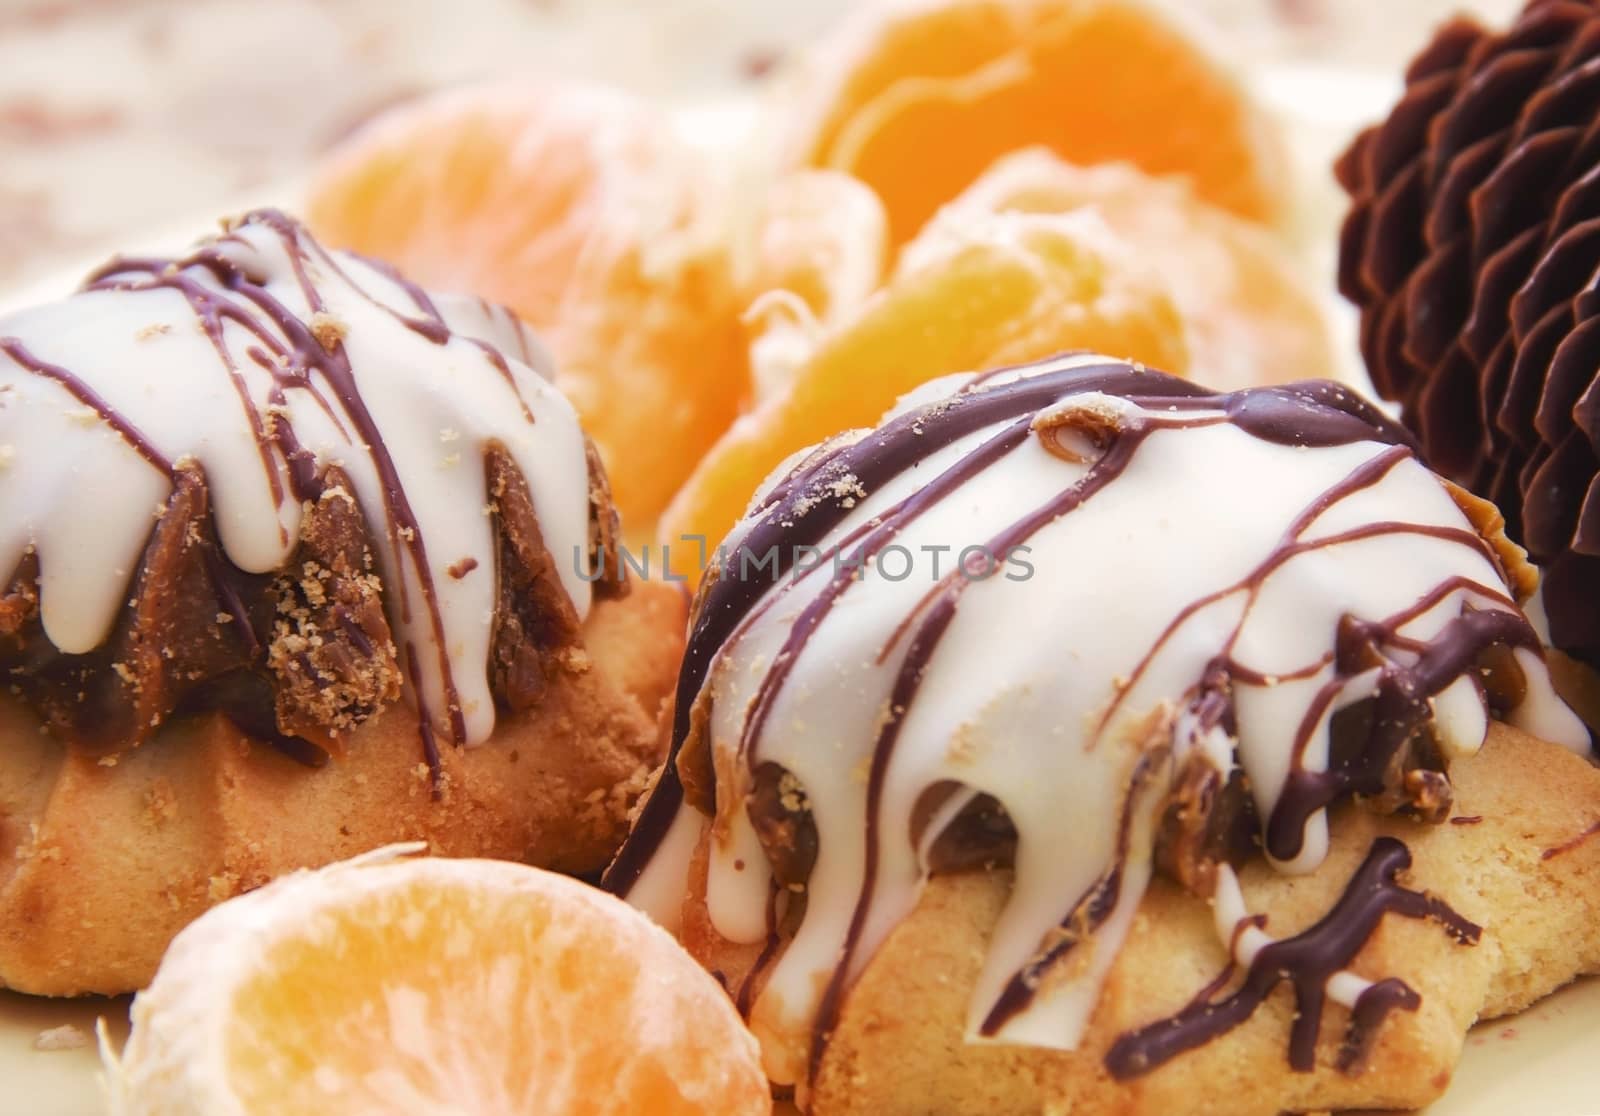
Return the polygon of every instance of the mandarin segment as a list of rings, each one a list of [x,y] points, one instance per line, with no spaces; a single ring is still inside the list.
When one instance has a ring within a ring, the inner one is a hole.
[[[888,208],[894,242],[905,242],[935,211],[997,158],[1019,147],[1042,143],[1077,163],[1128,160],[1150,172],[1188,176],[1204,199],[1248,218],[1277,223],[1286,213],[1287,158],[1282,141],[1238,79],[1196,36],[1141,0],[904,0],[866,11],[817,52],[798,83],[803,104],[789,149],[794,160],[851,172],[878,191]]]
[[[1338,369],[1324,307],[1283,246],[1263,229],[1201,200],[1183,181],[1149,177],[1126,165],[1075,166],[1037,146],[1000,159],[935,219],[931,227],[963,219],[968,212],[1062,213],[1088,209],[1094,211],[1149,259],[1164,260],[1163,276],[1183,314],[1192,352],[1191,377],[1212,388],[1230,390],[1306,378],[1338,378]]]
[[[947,373],[997,367],[1080,348],[1113,353],[1179,372],[1189,365],[1180,316],[1159,277],[1141,268],[1132,248],[1092,214],[982,213],[942,225],[907,253],[890,281],[849,322],[825,334],[784,393],[764,401],[732,426],[703,461],[663,517],[661,535],[669,541],[701,534],[714,544],[742,514],[761,480],[789,454],[848,428],[869,425],[902,395],[928,380]]]
[[[682,172],[672,165],[681,158],[666,121],[617,93],[584,87],[553,89],[517,84],[455,91],[404,104],[382,115],[333,152],[316,171],[309,192],[306,219],[325,240],[391,260],[424,284],[473,292],[512,307],[538,328],[547,325],[560,309],[569,280],[588,241],[621,215],[642,183]],[[660,185],[662,197],[670,197],[677,187]]]
[[[294,876],[218,908],[179,936],[152,987],[135,1002],[134,1029],[117,1083],[118,1110],[125,1113],[308,1112],[421,1114],[448,1111],[576,1116],[620,1112],[743,1116],[770,1113],[770,1093],[753,1042],[721,988],[663,931],[626,905],[576,881],[505,862],[423,860],[342,866]]]
[[[834,322],[865,300],[880,284],[888,261],[887,216],[876,193],[851,176],[834,171],[802,170],[778,177],[765,191],[758,220],[749,288],[753,291],[787,290],[800,298],[819,321]]]
[[[876,194],[853,177],[834,171],[802,170],[778,177],[767,189],[755,223],[747,290],[752,298],[743,318],[749,338],[752,385],[757,399],[782,391],[812,348],[820,331],[844,320],[857,311],[881,284],[888,261],[887,217]]]
[[[308,222],[328,242],[385,259],[426,285],[470,292],[507,304],[538,330],[556,355],[558,383],[578,408],[606,461],[617,504],[633,530],[647,528],[698,457],[735,415],[747,391],[746,341],[738,319],[741,301],[715,173],[676,133],[669,117],[621,93],[535,83],[515,83],[463,89],[399,107],[364,129],[328,158],[309,188]]]
[[[747,345],[724,241],[700,241],[703,232],[684,228],[671,234],[685,239],[680,248],[645,231],[616,238],[617,255],[592,254],[581,263],[559,317],[545,333],[557,358],[557,383],[571,401],[604,456],[614,498],[630,536],[646,532],[698,460],[738,414],[749,393]]]

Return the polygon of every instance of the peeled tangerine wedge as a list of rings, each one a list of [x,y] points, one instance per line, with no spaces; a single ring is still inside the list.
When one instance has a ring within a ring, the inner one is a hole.
[[[176,937],[153,983],[133,1004],[133,1032],[112,1080],[113,1111],[124,1116],[246,1116],[287,1113],[389,1116],[582,1116],[621,1113],[745,1116],[771,1113],[770,1093],[755,1044],[723,990],[667,933],[621,901],[571,879],[503,861],[401,858],[397,847],[313,872],[299,872],[213,909]]]
[[[869,188],[849,175],[831,171],[802,170],[780,176],[768,185],[755,217],[745,289],[751,299],[743,317],[750,341],[750,363],[754,396],[759,401],[786,389],[823,330],[849,319],[880,285],[888,262],[887,219],[881,202]]]
[[[433,289],[475,293],[508,305],[538,330],[555,354],[559,381],[600,448],[623,520],[637,529],[651,523],[700,455],[732,420],[747,392],[746,339],[738,318],[746,302],[736,282],[719,183],[703,157],[678,136],[669,117],[624,94],[578,86],[519,82],[456,90],[397,107],[356,134],[319,168],[308,191],[307,221],[325,242],[385,259]]]
[[[726,432],[664,514],[660,534],[667,543],[698,534],[714,545],[741,515],[760,481],[792,452],[852,427],[872,425],[902,394],[939,375],[1022,362],[1078,347],[1116,354],[1182,373],[1190,364],[1181,317],[1161,278],[1140,265],[1137,252],[1092,212],[1053,214],[976,213],[940,228],[938,237],[909,251],[887,283],[839,327],[824,330],[783,391],[774,391]]]
[[[1078,164],[1126,160],[1152,173],[1187,175],[1205,200],[1250,219],[1277,222],[1286,211],[1287,159],[1280,138],[1229,67],[1192,32],[1148,0],[899,0],[869,7],[815,52],[799,81],[800,112],[789,144],[792,161],[854,173],[883,196],[896,245],[911,237],[940,205],[960,191],[999,156],[1018,148],[1041,143]]]
[[[906,251],[911,257],[939,238],[941,227],[962,222],[969,214],[998,212],[1061,213],[1091,208],[1147,259],[1162,261],[1162,275],[1182,313],[1191,346],[1191,377],[1221,391],[1300,379],[1339,375],[1324,307],[1282,244],[1263,228],[1205,202],[1182,180],[1148,176],[1123,163],[1081,167],[1065,162],[1045,148],[1034,147],[1003,157],[939,214]]]
[[[766,326],[751,347],[759,390],[755,407],[724,433],[661,519],[663,540],[703,535],[713,543],[738,519],[763,477],[790,453],[843,429],[869,425],[903,393],[938,375],[1040,358],[1070,348],[1089,348],[1150,364],[1223,390],[1339,374],[1323,309],[1280,244],[1261,228],[1201,200],[1182,181],[1152,178],[1127,165],[1074,166],[1038,146],[1005,156],[945,208],[902,250],[889,283],[868,299],[834,299],[827,322],[790,309],[800,300],[780,291],[761,296],[747,317]]]
[[[887,218],[879,197],[856,178],[834,171],[802,170],[777,177],[765,190],[757,222],[749,288],[756,291],[783,289],[799,297],[820,322],[833,322],[858,305],[880,285],[888,259]]]

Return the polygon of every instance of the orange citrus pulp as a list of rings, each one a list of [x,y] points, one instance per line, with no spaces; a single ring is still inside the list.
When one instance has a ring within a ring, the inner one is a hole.
[[[1194,32],[1143,0],[898,0],[868,7],[815,52],[800,81],[801,113],[790,144],[796,162],[851,172],[876,190],[886,202],[894,243],[901,243],[997,158],[1017,148],[1043,143],[1077,164],[1127,160],[1152,173],[1186,175],[1202,198],[1251,219],[1278,221],[1285,210],[1286,155],[1272,126],[1234,74]]]

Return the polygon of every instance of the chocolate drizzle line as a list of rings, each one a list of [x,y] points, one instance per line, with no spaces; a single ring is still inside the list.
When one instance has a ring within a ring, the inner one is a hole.
[[[1110,363],[1052,369],[1003,383],[981,376],[954,395],[898,416],[864,437],[822,448],[776,485],[739,544],[747,551],[779,556],[773,579],[740,578],[736,547],[703,588],[679,680],[669,756],[661,777],[603,883],[625,897],[656,854],[685,801],[677,762],[691,733],[691,715],[717,656],[749,619],[800,580],[790,574],[795,554],[813,548],[849,515],[856,502],[836,482],[848,476],[870,494],[943,448],[993,425],[1003,427],[929,483],[850,534],[824,556],[855,547],[843,568],[872,555],[921,514],[1024,442],[1039,414],[1074,395],[1097,392],[1123,397],[1143,409],[1110,434],[1097,459],[1068,487],[988,540],[988,553],[1004,553],[1104,491],[1123,473],[1145,440],[1155,432],[1228,423],[1265,442],[1294,447],[1327,447],[1371,442],[1393,446],[1360,466],[1298,515],[1274,552],[1246,578],[1214,595],[1249,594],[1239,628],[1270,573],[1299,553],[1381,535],[1420,534],[1469,547],[1494,561],[1484,541],[1475,532],[1401,522],[1370,524],[1312,540],[1301,537],[1325,510],[1375,483],[1416,451],[1409,434],[1339,384],[1312,382],[1219,395],[1174,377]],[[1362,753],[1323,773],[1304,772],[1301,753],[1317,721],[1301,726],[1289,782],[1267,826],[1269,849],[1286,860],[1298,853],[1303,827],[1312,814],[1345,793],[1381,789],[1381,774],[1427,715],[1427,699],[1441,691],[1491,645],[1538,648],[1537,637],[1500,589],[1454,580],[1435,600],[1347,634],[1355,645],[1416,651],[1418,660],[1409,667],[1384,659],[1377,726]],[[934,587],[891,642],[906,646],[873,747],[868,775],[863,879],[839,959],[816,1014],[809,1062],[813,1077],[838,1014],[869,913],[880,856],[881,795],[900,729],[970,580],[950,574]],[[1384,909],[1411,910],[1392,877],[1407,860],[1403,847],[1373,860],[1311,946],[1278,949],[1285,976],[1321,1000],[1320,951],[1348,944],[1353,956]],[[804,609],[761,683],[745,722],[740,748],[753,765],[768,712],[798,656],[830,609],[855,581],[846,573],[836,578]],[[1400,636],[1399,628],[1458,589],[1489,607],[1465,613],[1427,645]],[[1061,926],[1097,927],[1115,909],[1126,850],[1105,877],[1067,910]],[[1018,974],[984,1028],[990,1034],[1031,1003],[1038,981]],[[1386,983],[1355,1014],[1373,1028],[1399,1000]],[[1314,669],[1335,663],[1339,679],[1324,696],[1327,704],[1365,664],[1332,651]],[[1264,682],[1228,656],[1240,630],[1236,628],[1212,674]],[[1134,779],[1123,814],[1124,834],[1140,779]],[[1204,604],[1203,600],[1184,610],[1162,641]],[[1438,903],[1425,911],[1443,920],[1454,917]],[[1232,1009],[1247,1015],[1255,1003],[1245,997]],[[1052,962],[1082,936],[1071,934]]]
[[[825,990],[813,1031],[810,1071],[814,1078],[829,1035],[836,1023],[846,983],[869,911],[881,849],[880,803],[884,781],[898,736],[930,662],[956,612],[960,596],[974,581],[953,572],[944,578],[910,638],[891,693],[888,715],[873,748],[869,777],[864,880],[847,934],[843,956]],[[1163,427],[1193,425],[1183,420],[1137,420],[1126,426],[1081,480],[988,540],[986,554],[1007,553],[1049,523],[1074,510],[1121,475],[1146,437]],[[1120,887],[1120,854],[1116,867],[1072,909],[1087,909],[1091,926],[1098,926],[1111,912]],[[1025,1008],[1034,996],[1020,973],[1002,996],[1002,1003],[984,1024],[985,1033],[993,1033],[1004,1019]],[[1124,809],[1123,845],[1131,806]],[[1136,776],[1134,786],[1144,781]]]
[[[1558,845],[1545,849],[1541,854],[1541,860],[1549,860],[1573,851],[1586,843],[1592,838],[1600,834],[1600,820],[1596,820],[1572,838]]]
[[[1436,898],[1404,887],[1395,878],[1412,864],[1410,852],[1402,842],[1392,837],[1378,837],[1335,905],[1315,925],[1292,937],[1271,943],[1258,951],[1236,991],[1221,1000],[1214,999],[1234,971],[1232,965],[1191,1003],[1173,1016],[1119,1037],[1105,1056],[1106,1066],[1118,1081],[1137,1077],[1227,1032],[1247,1020],[1281,982],[1288,980],[1295,991],[1295,1012],[1289,1047],[1289,1063],[1297,1072],[1311,1071],[1327,995],[1326,984],[1333,975],[1349,967],[1386,913],[1438,922],[1459,944],[1476,944],[1482,930]],[[1338,1067],[1347,1073],[1360,1063],[1383,1019],[1393,1010],[1413,1011],[1421,1004],[1419,995],[1401,980],[1391,978],[1370,985],[1356,1000]]]
[[[1135,814],[1135,798],[1148,790],[1155,780],[1158,762],[1165,762],[1169,757],[1163,752],[1150,752],[1142,756],[1132,777],[1119,824],[1116,856],[1112,866],[1072,907],[1059,924],[1063,934],[1061,938],[1042,951],[1010,980],[980,1027],[980,1033],[988,1037],[998,1034],[1005,1024],[1028,1007],[1045,975],[1087,936],[1099,929],[1114,911],[1123,885],[1124,869],[1130,849],[1130,830]]]
[[[1537,636],[1520,614],[1497,610],[1468,611],[1450,622],[1434,640],[1421,649],[1417,663],[1404,668],[1387,661],[1379,681],[1374,704],[1372,736],[1359,755],[1332,764],[1323,772],[1308,771],[1298,761],[1308,731],[1303,726],[1297,742],[1296,757],[1267,828],[1267,849],[1285,860],[1299,854],[1306,818],[1348,793],[1377,794],[1383,789],[1383,771],[1401,746],[1432,716],[1428,701],[1458,679],[1489,646],[1524,647],[1536,651],[1541,647]],[[1371,645],[1393,642],[1391,630],[1367,626],[1376,636]]]
[[[264,282],[210,244],[181,259],[119,258],[89,276],[83,290],[134,292],[167,289],[182,296],[210,341],[233,384],[253,435],[274,503],[316,501],[324,486],[312,454],[298,443],[289,421],[269,418],[255,403],[230,349],[226,331],[231,324],[251,335],[244,353],[272,377],[268,406],[282,405],[289,391],[307,392],[342,433],[352,429],[369,454],[379,480],[387,526],[385,532],[399,572],[409,562],[421,588],[435,646],[452,743],[465,743],[467,732],[425,540],[392,455],[362,394],[340,338],[319,336],[314,327],[270,293]],[[421,312],[421,318],[402,314],[353,281],[330,254],[304,236],[297,222],[276,210],[257,210],[239,223],[270,229],[280,240],[311,317],[327,312],[325,303],[307,268],[315,252],[317,264],[342,277],[350,288],[432,343],[443,345],[455,336],[426,292],[378,261],[365,261],[404,291]],[[156,469],[172,478],[175,468],[138,429],[71,371],[36,357],[16,338],[0,336],[0,351],[31,373],[54,380],[90,408]],[[405,644],[406,671],[418,705],[423,749],[438,794],[440,771],[431,713],[421,690],[416,646]],[[241,639],[256,640],[226,569],[215,575],[218,611],[234,618]],[[533,414],[519,392],[506,359],[494,346],[478,338],[464,338],[477,346],[517,394],[523,415],[531,425]],[[412,604],[404,575],[394,578],[395,605],[403,621],[410,621]],[[234,231],[217,239],[217,244],[248,243]],[[220,290],[201,280],[208,275]]]
[[[157,470],[170,478],[174,476],[174,466],[164,455],[90,387],[66,368],[43,360],[34,355],[16,337],[0,337],[0,350],[25,369],[35,374],[55,381],[92,410],[121,436],[125,442]]]
[[[1300,853],[1305,826],[1313,814],[1347,793],[1375,794],[1383,789],[1383,773],[1398,750],[1431,714],[1427,701],[1456,679],[1487,646],[1495,643],[1539,649],[1537,636],[1518,612],[1505,593],[1465,578],[1450,578],[1407,609],[1377,624],[1349,622],[1340,630],[1340,647],[1403,648],[1423,657],[1408,669],[1386,660],[1379,686],[1376,727],[1367,747],[1324,772],[1309,772],[1299,763],[1323,713],[1363,665],[1348,650],[1342,656],[1337,648],[1298,674],[1277,675],[1280,680],[1307,675],[1336,660],[1338,670],[1309,707],[1293,741],[1294,766],[1267,828],[1266,847],[1278,859],[1291,860]],[[1153,663],[1162,647],[1198,612],[1232,595],[1248,594],[1240,620],[1211,669],[1231,678],[1264,685],[1266,678],[1232,659],[1231,652],[1270,573],[1306,552],[1385,534],[1406,533],[1435,537],[1476,549],[1493,562],[1490,547],[1475,532],[1402,523],[1375,523],[1308,541],[1301,538],[1320,516],[1346,498],[1378,482],[1412,452],[1404,445],[1397,445],[1371,459],[1321,495],[1291,524],[1278,547],[1240,581],[1193,601],[1178,613],[1137,665],[1098,723],[1103,732],[1125,697]],[[1403,626],[1461,590],[1497,607],[1456,620],[1430,644],[1421,644],[1398,635]]]
[[[435,344],[443,345],[454,336],[434,301],[424,288],[405,276],[387,262],[373,257],[351,253],[402,290],[423,315],[419,318],[401,314],[387,304],[373,297],[357,284],[352,283],[337,261],[319,247],[317,251],[321,262],[343,278],[366,297],[372,304],[389,313],[409,329]],[[480,338],[461,337],[480,350],[510,388],[518,400],[523,418],[531,425],[535,421],[533,413],[519,389],[503,354],[494,346]],[[514,326],[522,359],[531,364],[531,356],[521,326]],[[495,311],[506,314],[510,312],[479,299],[480,307],[488,317]]]
[[[969,456],[891,509],[850,554],[851,563],[864,563],[892,541],[900,531],[955,490],[1025,441],[1029,433],[1028,419],[1013,422]],[[763,677],[743,730],[740,750],[754,763],[758,742],[777,695],[791,671],[801,650],[840,597],[857,581],[851,578],[834,578],[798,617],[771,668]],[[939,587],[946,588],[949,579]]]
[[[431,719],[420,698],[421,684],[414,645],[408,641],[405,648],[405,665],[408,681],[418,698],[419,709],[418,728],[425,763],[430,775],[430,795],[435,802],[442,797],[443,781],[441,758]]]
[[[1116,386],[1164,388],[1170,380],[1172,395],[1202,395],[1204,390],[1175,378],[1140,372],[1118,362],[1021,380],[996,389],[965,392],[940,405],[924,407],[890,421],[868,438],[827,450],[779,483],[741,545],[751,554],[777,549],[776,581],[791,576],[797,549],[816,545],[850,513],[854,501],[831,489],[830,481],[849,474],[870,492],[915,466],[923,458],[990,425],[1028,415],[1052,403],[1074,384],[1095,384],[1077,390],[1114,390]],[[686,647],[677,687],[670,749],[665,768],[629,836],[603,878],[605,887],[625,897],[667,834],[684,796],[676,762],[690,728],[690,713],[716,655],[764,595],[769,582],[739,576],[739,554],[731,553],[710,573]]]
[[[774,883],[769,892],[766,908],[767,940],[733,996],[737,1010],[747,1018],[751,1010],[759,979],[781,950],[783,940],[778,931],[777,902],[781,893]]]
[[[319,373],[370,454],[379,477],[388,524],[387,534],[399,569],[408,558],[420,583],[433,634],[453,744],[465,743],[466,730],[423,534],[403,486],[392,455],[359,390],[348,356],[339,342],[326,347],[307,324],[240,267],[213,249],[200,249],[175,267],[163,260],[126,260],[112,263],[90,278],[87,289],[144,290],[162,288],[175,290],[189,302],[234,378],[238,373],[222,333],[226,321],[248,330],[278,361],[272,372],[278,392],[301,388],[315,391],[313,375]],[[303,296],[312,314],[326,311],[321,294],[305,270],[307,257],[296,227],[285,216],[269,212],[254,216],[281,237]],[[306,460],[287,423],[275,422],[273,435],[266,435],[264,417],[242,393],[270,477],[276,483],[276,470],[267,454],[270,437],[288,460]],[[208,271],[224,290],[248,301],[260,314],[220,296],[189,273],[194,267]],[[305,501],[319,496],[314,481],[298,469],[292,476],[295,499]],[[410,620],[410,603],[404,577],[396,578],[401,621]],[[431,715],[419,689],[416,693],[421,719],[428,722]],[[438,781],[437,753],[428,762]],[[261,321],[261,314],[276,327],[277,336]],[[408,643],[406,650],[408,664],[416,650]],[[408,665],[413,683],[417,673]]]

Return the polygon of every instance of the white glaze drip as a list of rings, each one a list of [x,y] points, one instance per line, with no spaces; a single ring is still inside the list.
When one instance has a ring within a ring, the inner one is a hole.
[[[919,898],[931,834],[912,842],[912,816],[921,794],[945,780],[997,799],[1018,832],[1014,889],[995,931],[970,1008],[969,1041],[1061,921],[1120,865],[1105,918],[1043,982],[1029,1004],[984,1037],[1065,1050],[1076,1046],[1151,873],[1153,830],[1178,757],[1195,748],[1226,768],[1242,763],[1262,818],[1271,818],[1294,764],[1293,740],[1320,692],[1335,679],[1334,638],[1343,617],[1379,624],[1415,609],[1431,591],[1454,584],[1435,604],[1396,626],[1401,641],[1430,642],[1467,608],[1518,613],[1489,553],[1440,481],[1408,453],[1377,439],[1311,449],[1280,444],[1220,421],[1152,431],[1109,486],[1027,537],[1032,578],[994,577],[968,586],[901,721],[874,804],[866,778],[907,646],[901,624],[921,611],[933,582],[927,548],[983,543],[1080,482],[1092,467],[1052,453],[1036,433],[917,516],[903,519],[895,541],[922,557],[914,575],[895,582],[873,566],[833,604],[798,652],[749,751],[741,751],[758,693],[802,611],[832,582],[830,566],[773,585],[719,650],[704,687],[719,783],[707,888],[712,924],[730,941],[759,941],[768,876],[747,869],[754,830],[744,806],[755,764],[782,764],[804,789],[819,837],[805,915],[750,1010],[774,1081],[801,1082],[823,992],[847,956],[846,987]],[[863,497],[819,544],[825,555],[962,461],[1008,425],[1000,421],[952,442]],[[1588,749],[1584,727],[1555,697],[1538,654],[1517,650],[1530,684],[1513,720],[1573,749]],[[684,809],[673,823],[671,846],[656,849],[631,896],[671,922],[684,885]],[[1447,756],[1479,749],[1487,727],[1482,697],[1471,684],[1441,692],[1437,729]],[[1238,668],[1231,687],[1237,738],[1200,725],[1190,707],[1208,667],[1226,653]],[[1314,724],[1299,766],[1326,771],[1331,714],[1373,695],[1381,674],[1377,668],[1350,677]],[[1303,549],[1252,582],[1297,518],[1366,465],[1381,473],[1301,523]],[[1061,406],[1158,424],[1179,415],[1102,395],[1069,397]],[[1328,846],[1325,814],[1311,814],[1299,853],[1278,867],[1303,873],[1320,865]],[[921,389],[890,417],[958,391],[974,378],[958,375]],[[1102,360],[1083,356],[988,380],[986,386]],[[759,520],[761,500],[727,542],[735,548]],[[867,882],[867,833],[878,833],[875,877]],[[1145,789],[1132,791],[1135,767],[1155,756]],[[1341,540],[1344,534],[1387,522],[1401,529]],[[1391,663],[1413,665],[1415,651],[1387,646]],[[1221,412],[1188,409],[1183,419],[1222,418]],[[1360,990],[1340,980],[1341,997]]]
[[[425,310],[414,289],[358,257],[325,250],[281,214],[254,215],[198,249],[234,265],[300,322],[336,340],[383,446],[370,447],[324,371],[313,365],[309,384],[288,387],[276,409],[270,396],[286,366],[251,330],[258,329],[283,346],[294,348],[272,317],[195,259],[175,262],[182,279],[249,315],[250,328],[227,320],[221,335],[226,362],[187,296],[136,266],[108,269],[98,288],[0,319],[0,332],[39,361],[62,367],[95,393],[169,463],[192,458],[205,472],[222,547],[233,564],[252,573],[280,569],[296,548],[302,514],[280,446],[259,447],[249,411],[287,425],[318,464],[343,468],[379,543],[375,549],[397,645],[415,650],[422,699],[447,739],[453,734],[446,693],[453,680],[467,744],[484,741],[495,723],[486,669],[496,597],[496,553],[482,457],[490,444],[502,445],[526,479],[545,542],[580,617],[591,599],[576,558],[587,550],[589,513],[586,447],[572,407],[541,375],[549,366],[535,338],[510,312],[469,297],[439,297]],[[30,547],[39,555],[42,623],[51,642],[69,654],[89,651],[107,639],[171,483],[167,475],[61,383],[0,353],[0,574],[14,570]],[[424,571],[389,512],[377,453],[385,447],[427,553]],[[464,559],[475,559],[476,570],[458,579],[446,571]],[[429,600],[437,605],[444,646],[435,637]]]

